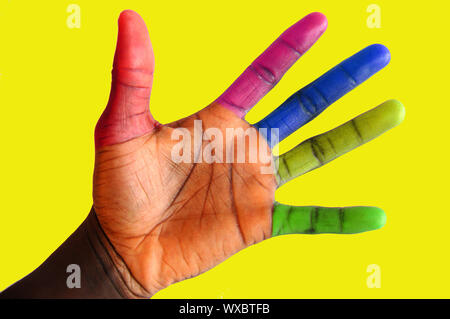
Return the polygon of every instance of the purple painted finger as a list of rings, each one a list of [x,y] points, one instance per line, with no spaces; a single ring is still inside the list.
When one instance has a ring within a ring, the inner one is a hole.
[[[290,67],[314,44],[327,28],[327,19],[322,13],[315,12],[308,15],[289,28],[258,57],[238,78],[215,102],[220,104],[234,112],[238,117],[243,117],[249,109],[250,109],[274,87]]]

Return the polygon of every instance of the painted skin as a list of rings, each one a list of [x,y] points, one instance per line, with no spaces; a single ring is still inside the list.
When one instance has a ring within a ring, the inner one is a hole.
[[[349,139],[334,155],[329,155],[319,163],[301,146],[287,154],[277,174],[262,174],[261,169],[269,164],[260,163],[174,163],[171,158],[171,149],[178,142],[171,139],[172,131],[179,127],[186,128],[193,134],[194,120],[201,120],[203,129],[217,128],[224,132],[228,128],[251,128],[242,118],[280,79],[287,70],[325,31],[327,24],[325,17],[319,13],[310,14],[290,28],[255,61],[222,96],[203,110],[189,117],[167,125],[161,125],[154,120],[148,108],[154,67],[153,51],[144,22],[135,12],[125,10],[119,18],[119,33],[114,63],[112,87],[109,102],[96,127],[96,157],[93,188],[94,208],[101,226],[126,268],[121,272],[123,276],[133,276],[149,296],[175,282],[195,276],[213,267],[240,250],[275,235],[306,232],[355,232],[372,230],[383,226],[386,217],[380,209],[349,208],[327,212],[325,208],[312,213],[312,208],[290,208],[274,201],[275,190],[281,183],[321,164],[356,146]],[[388,110],[379,115],[384,118],[398,117],[397,111]],[[314,162],[296,167],[297,159],[301,162],[305,158]],[[267,152],[271,150],[262,136],[258,136]],[[389,128],[389,125],[380,124],[377,134]],[[361,129],[370,136],[374,135],[371,129]],[[224,143],[224,155],[232,144]],[[338,218],[345,210],[347,219]],[[199,149],[193,149],[191,156],[196,156]],[[307,217],[315,222],[306,226]],[[365,126],[372,127],[370,116]]]
[[[359,146],[366,143],[402,122],[405,114],[403,105],[399,101],[391,100],[330,131],[307,140],[276,159],[278,165],[277,176],[278,186],[321,166]],[[374,207],[359,207],[337,208],[313,207],[294,207],[275,203],[273,214],[273,236],[288,234],[311,234],[332,233],[351,234],[365,232],[383,227],[386,221],[385,213],[381,209]]]

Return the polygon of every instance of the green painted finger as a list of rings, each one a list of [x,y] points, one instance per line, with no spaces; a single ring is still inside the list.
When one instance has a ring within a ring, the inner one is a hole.
[[[277,174],[278,183],[281,185],[293,179],[325,164],[359,146],[366,143],[392,128],[398,125],[403,121],[405,112],[404,107],[401,102],[394,100],[390,100],[377,107],[330,131],[306,140],[293,149],[277,158],[278,169]]]
[[[272,236],[276,236],[290,234],[322,234],[326,233],[333,234],[353,234],[375,230],[384,226],[386,222],[386,215],[382,209],[374,207],[356,207],[336,208],[314,207],[297,207],[284,205],[276,202],[274,205],[272,224]]]

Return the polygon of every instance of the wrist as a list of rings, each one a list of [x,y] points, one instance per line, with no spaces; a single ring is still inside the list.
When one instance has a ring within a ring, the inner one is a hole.
[[[0,298],[16,299],[21,298],[57,299],[62,298],[78,298],[82,299],[97,298],[117,299],[124,298],[146,298],[151,296],[132,276],[125,264],[114,250],[101,228],[93,208],[89,215],[73,234],[40,266],[30,274],[1,293]],[[79,282],[72,286],[73,282]]]
[[[153,295],[145,289],[134,277],[124,261],[111,243],[101,227],[94,209],[93,207],[90,213],[86,220],[86,234],[93,251],[98,258],[99,263],[101,264],[108,278],[122,297],[125,298],[149,298]]]

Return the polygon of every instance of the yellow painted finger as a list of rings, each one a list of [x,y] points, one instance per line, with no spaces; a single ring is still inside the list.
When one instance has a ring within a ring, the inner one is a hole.
[[[330,131],[320,135],[311,138],[303,142],[293,149],[277,158],[276,162],[278,170],[277,177],[279,185],[286,183],[294,178],[304,174],[325,164],[361,145],[366,143],[392,128],[398,125],[403,121],[405,113],[404,107],[401,102],[394,100],[390,100],[377,107]]]

